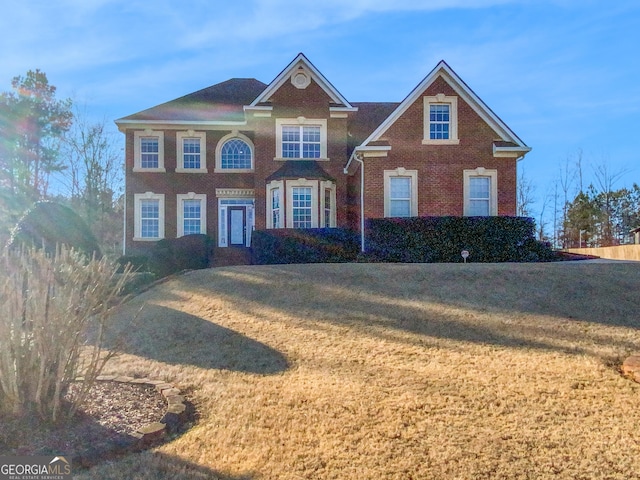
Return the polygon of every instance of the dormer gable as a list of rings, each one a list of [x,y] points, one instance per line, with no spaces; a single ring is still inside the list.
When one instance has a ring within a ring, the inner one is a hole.
[[[424,136],[423,143],[448,145],[458,143],[456,114],[458,97],[467,103],[475,112],[496,134],[496,142],[494,142],[494,156],[502,156],[519,157],[531,150],[472,90],[453,70],[443,59],[414,89],[382,123],[368,136],[356,150],[364,150],[368,148],[375,148],[384,138],[387,131],[413,105],[417,102],[423,102],[425,114]],[[430,135],[428,118],[430,105],[443,106],[442,110],[433,107],[432,112],[434,116],[445,115],[448,130],[444,136],[439,132]],[[440,92],[434,95],[425,94],[439,79],[445,82],[451,93]]]
[[[310,87],[313,83],[317,84],[320,88],[328,97],[331,111],[345,113],[352,111],[357,111],[357,107],[353,107],[346,99],[326,78],[307,58],[304,54],[300,53],[296,57],[264,90],[248,107],[248,109],[259,108],[262,106],[269,105],[276,94],[284,86],[289,84],[299,90],[304,90]]]

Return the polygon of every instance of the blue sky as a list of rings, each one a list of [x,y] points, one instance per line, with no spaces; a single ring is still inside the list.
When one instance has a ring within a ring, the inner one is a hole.
[[[12,78],[36,67],[47,73],[50,83],[58,87],[59,98],[71,97],[95,118],[111,121],[233,77],[254,77],[268,84],[299,52],[303,52],[349,101],[401,101],[442,58],[533,149],[520,165],[536,188],[538,204],[552,188],[561,168],[581,151],[587,184],[592,165],[607,164],[611,172],[628,171],[615,187],[640,183],[640,165],[637,143],[640,125],[640,3],[635,0],[602,1],[588,0],[326,0],[319,1],[249,0],[226,1],[200,0],[55,0],[6,1],[0,19],[0,91],[9,91]]]

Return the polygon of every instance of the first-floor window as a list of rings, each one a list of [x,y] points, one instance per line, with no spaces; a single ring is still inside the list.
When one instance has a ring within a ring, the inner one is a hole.
[[[332,222],[331,221],[332,214],[331,189],[325,187],[324,192],[324,227],[330,227]]]
[[[281,209],[280,188],[275,188],[271,190],[271,222],[272,228],[281,228]]]
[[[390,180],[389,216],[394,217],[407,217],[411,216],[411,192],[412,186],[410,177],[391,177]]]
[[[202,234],[206,233],[206,195],[202,194],[196,194],[191,192],[188,194],[181,194],[177,195],[177,202],[178,214],[177,223],[178,228],[177,234],[180,236],[194,234]]]
[[[463,174],[464,180],[464,215],[469,216],[493,216],[498,214],[497,207],[497,183],[498,181],[497,170],[489,169],[483,167],[479,167],[473,170],[464,170]]]
[[[293,203],[292,207],[293,221],[293,228],[312,228],[312,187],[293,187],[292,194]]]
[[[144,194],[134,194],[135,213],[134,218],[134,239],[139,240],[156,240],[164,238],[164,195],[148,192]]]
[[[489,216],[491,211],[490,204],[491,178],[483,176],[477,176],[469,178],[469,216]]]
[[[185,200],[183,203],[183,218],[184,216],[183,225],[184,235],[195,234],[201,233],[201,200]]]
[[[408,170],[403,167],[399,167],[394,170],[384,170],[384,217],[410,217],[418,215],[418,174],[417,170]]]
[[[141,200],[141,238],[159,238],[159,225],[160,219],[159,210],[159,200],[155,199]]]

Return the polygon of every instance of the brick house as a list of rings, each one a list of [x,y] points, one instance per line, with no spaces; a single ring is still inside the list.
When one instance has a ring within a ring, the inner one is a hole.
[[[268,86],[255,79],[232,79],[115,121],[126,137],[126,171],[125,250],[128,254],[141,253],[155,240],[203,232],[213,237],[219,249],[250,246],[252,229],[338,227],[361,229],[365,218],[437,215],[516,215],[516,164],[530,149],[508,126],[488,108],[443,60],[401,103],[350,103],[303,54],[299,54]]]

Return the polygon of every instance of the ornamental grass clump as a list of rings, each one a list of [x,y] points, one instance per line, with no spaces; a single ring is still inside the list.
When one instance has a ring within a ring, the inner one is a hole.
[[[115,350],[104,350],[103,344],[109,322],[109,311],[118,300],[119,293],[130,276],[130,268],[125,268],[123,273],[117,273],[117,266],[104,259],[91,259],[65,247],[59,247],[53,255],[37,249],[3,249],[0,261],[0,413],[19,415],[37,415],[43,420],[55,423],[72,416],[85,398],[91,386],[109,358],[113,356]],[[71,401],[64,400],[70,385],[77,377],[84,378]]]

